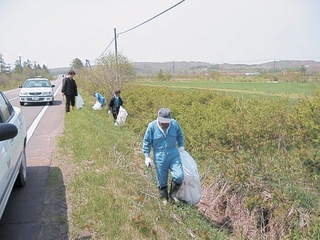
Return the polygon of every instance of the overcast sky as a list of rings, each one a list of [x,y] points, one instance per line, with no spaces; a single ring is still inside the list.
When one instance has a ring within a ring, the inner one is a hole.
[[[44,64],[50,68],[61,67],[68,67],[74,58],[78,58],[85,64],[86,59],[90,60],[91,65],[105,51],[114,53],[115,47],[113,40],[115,28],[118,34],[118,52],[124,54],[131,62],[202,61],[212,63],[237,63],[250,64],[267,62],[275,60],[311,60],[320,61],[320,0],[187,0],[183,1],[175,0],[0,0],[0,50],[6,63],[12,64],[21,56],[23,61],[29,60],[42,66]],[[148,22],[130,31],[126,31],[152,18],[177,4],[177,6]]]

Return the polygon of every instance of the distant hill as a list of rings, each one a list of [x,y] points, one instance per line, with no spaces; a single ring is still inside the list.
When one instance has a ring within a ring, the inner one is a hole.
[[[62,74],[65,74],[65,76],[68,72],[70,68],[66,67],[60,67],[62,68],[57,68],[49,69],[50,73],[55,76]]]
[[[214,70],[219,72],[230,73],[262,72],[271,72],[274,70],[278,72],[290,70],[291,71],[300,71],[301,66],[305,66],[307,73],[313,73],[320,72],[320,63],[312,60],[293,60],[289,61],[284,60],[280,61],[269,62],[260,64],[231,64],[227,63],[219,64],[213,64],[205,62],[190,61],[188,62],[184,61],[176,62],[175,61],[169,62],[132,62],[138,74],[145,75],[152,75],[156,74],[161,70],[165,73],[184,73],[188,74],[193,73],[206,72]],[[70,68],[66,67],[62,68],[49,69],[52,75],[66,74]]]
[[[296,60],[292,61],[280,61],[270,62],[259,64],[231,64],[227,63],[221,64],[213,64],[205,62],[162,62],[164,63],[156,62],[133,62],[138,74],[152,74],[157,73],[160,69],[164,72],[170,73],[171,72],[179,73],[180,72],[191,73],[197,71],[207,71],[214,70],[220,72],[236,72],[240,73],[251,72],[272,72],[274,68],[276,72],[289,70],[292,71],[300,71],[302,65],[305,67],[308,73],[320,72],[320,62],[312,61],[303,61]]]

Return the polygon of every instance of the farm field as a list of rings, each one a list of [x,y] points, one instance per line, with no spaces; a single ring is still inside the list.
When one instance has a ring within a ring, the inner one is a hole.
[[[283,96],[291,98],[298,98],[302,96],[312,96],[316,88],[320,88],[318,84],[310,83],[290,83],[280,82],[276,83],[268,82],[227,82],[225,83],[209,81],[197,81],[186,81],[180,82],[176,81],[158,82],[139,82],[134,84],[140,85],[151,86],[161,86],[173,88],[196,89],[204,89],[208,90],[229,92],[249,94],[263,95],[278,96]]]

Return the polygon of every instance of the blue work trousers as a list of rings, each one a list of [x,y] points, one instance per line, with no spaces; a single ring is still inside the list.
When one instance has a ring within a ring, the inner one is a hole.
[[[182,165],[179,153],[179,150],[176,148],[172,148],[172,149],[164,151],[159,151],[155,150],[154,153],[154,161],[157,175],[158,187],[162,188],[163,187],[168,186],[168,178],[169,170],[170,170],[173,181],[174,181],[178,184],[182,184],[184,178],[184,174]]]

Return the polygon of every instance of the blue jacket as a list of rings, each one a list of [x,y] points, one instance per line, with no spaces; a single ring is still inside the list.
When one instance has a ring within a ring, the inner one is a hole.
[[[179,152],[177,146],[182,147],[184,146],[184,139],[182,131],[180,125],[172,118],[169,127],[164,131],[159,125],[157,120],[150,122],[144,136],[142,149],[145,157],[149,157],[151,149],[153,147],[153,152],[155,168],[156,169],[158,186],[160,188],[167,187],[168,183],[168,175],[169,169],[172,176],[172,180],[178,184],[182,184],[184,178],[184,174]]]
[[[180,126],[177,122],[176,120],[172,119],[166,133],[164,133],[163,129],[159,126],[157,120],[155,120],[150,123],[149,124],[144,136],[142,149],[145,156],[145,157],[149,157],[150,152],[152,147],[154,151],[154,153],[159,152],[164,152],[172,150],[177,147],[177,145],[180,147],[184,146],[184,139],[181,127]]]
[[[101,105],[103,107],[105,104],[105,98],[99,93],[95,93],[95,96],[97,100]]]

